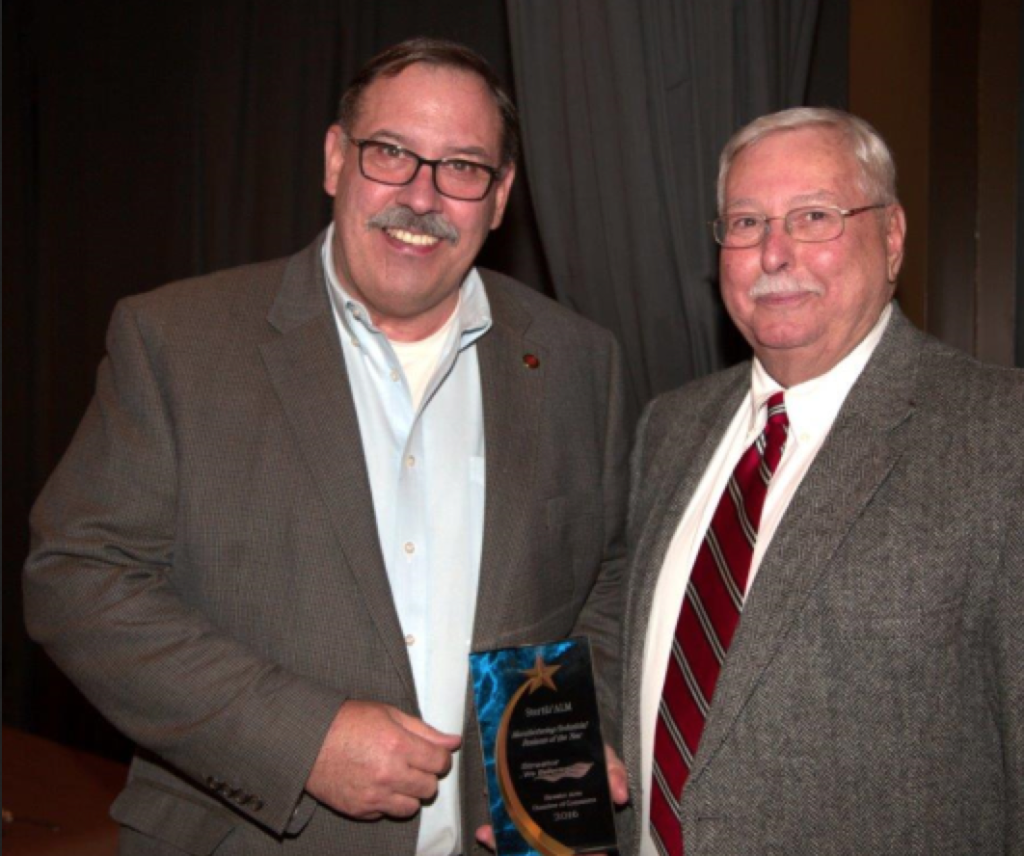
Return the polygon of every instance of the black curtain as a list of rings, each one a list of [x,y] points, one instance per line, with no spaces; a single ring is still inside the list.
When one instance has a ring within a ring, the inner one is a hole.
[[[1015,329],[1015,366],[1024,369],[1024,15],[1021,15],[1018,39],[1020,61],[1018,66],[1017,143],[1017,227]]]
[[[329,205],[322,189],[322,141],[340,93],[354,71],[381,48],[419,33],[458,39],[479,50],[512,85],[503,0],[397,0],[386,5],[356,0],[305,0],[297,4],[242,0],[130,3],[113,0],[5,0],[3,8],[4,161],[3,352],[4,471],[3,488],[3,722],[116,756],[128,749],[24,635],[19,574],[28,548],[27,515],[32,502],[68,443],[91,395],[109,317],[117,299],[179,278],[290,253],[310,242],[329,220]],[[489,241],[481,261],[550,291],[523,182],[516,189],[505,224]]]
[[[487,243],[481,261],[551,293],[617,332],[626,347],[637,406],[653,394],[725,363],[713,277],[714,255],[703,221],[712,217],[714,157],[729,131],[753,114],[798,100],[806,70],[807,41],[816,6],[812,0],[634,0],[485,0],[304,0],[299,4],[241,0],[127,3],[110,0],[5,0],[3,10],[4,162],[3,270],[4,450],[3,507],[3,720],[63,741],[118,756],[127,749],[23,633],[19,572],[28,548],[28,508],[66,446],[89,399],[111,309],[118,299],[178,278],[293,252],[308,243],[329,218],[321,185],[322,140],[339,94],[355,69],[381,48],[418,33],[456,38],[478,49],[512,83],[512,58],[528,143],[505,224]],[[538,197],[543,253],[527,188]]]
[[[534,179],[534,204],[557,297],[615,332],[624,346],[637,407],[655,395],[724,365],[734,357],[714,284],[716,254],[706,222],[714,218],[717,156],[730,133],[761,113],[804,103],[817,19],[819,0],[634,0],[508,0],[514,70],[525,130],[525,159]]]

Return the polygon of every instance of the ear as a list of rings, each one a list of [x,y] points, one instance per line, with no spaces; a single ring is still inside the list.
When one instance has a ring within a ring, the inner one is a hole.
[[[325,155],[324,189],[331,197],[336,196],[339,178],[344,163],[346,138],[344,132],[338,124],[333,124],[328,129],[324,143]]]
[[[503,176],[496,182],[496,186],[494,192],[495,205],[491,220],[490,229],[494,230],[501,224],[508,201],[511,188],[513,184],[515,176],[515,163],[510,163],[505,169]]]
[[[890,284],[895,283],[904,258],[904,247],[906,232],[906,219],[904,209],[896,203],[888,215],[885,235],[886,247],[887,276]]]

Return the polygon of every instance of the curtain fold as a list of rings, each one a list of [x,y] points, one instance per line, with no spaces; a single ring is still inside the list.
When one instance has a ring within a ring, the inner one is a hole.
[[[639,407],[654,395],[724,366],[736,356],[716,288],[716,251],[706,222],[714,218],[717,156],[731,132],[757,115],[801,103],[806,89],[819,0],[640,0],[627,4],[612,0],[507,0],[513,65],[524,131],[524,157],[530,173],[537,221],[557,297],[615,332],[624,346],[635,405]]]

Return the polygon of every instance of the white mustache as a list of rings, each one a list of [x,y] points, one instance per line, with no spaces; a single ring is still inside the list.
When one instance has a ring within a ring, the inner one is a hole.
[[[750,299],[755,300],[762,297],[774,295],[805,293],[822,294],[823,290],[817,283],[800,279],[789,275],[781,274],[770,275],[762,274],[751,288],[749,292]]]

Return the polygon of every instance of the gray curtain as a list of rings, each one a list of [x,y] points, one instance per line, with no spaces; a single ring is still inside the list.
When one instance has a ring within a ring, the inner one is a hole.
[[[714,218],[717,156],[728,136],[739,126],[763,113],[803,103],[820,0],[508,0],[513,65],[525,136],[524,153],[542,241],[558,299],[614,331],[624,346],[637,408],[654,395],[724,366],[737,356],[729,326],[719,303],[716,285],[716,251],[706,222]]]

